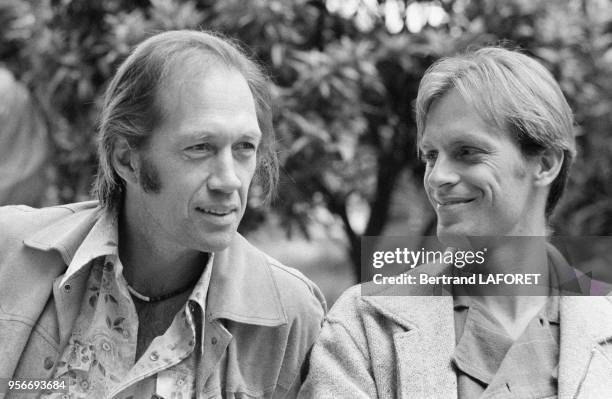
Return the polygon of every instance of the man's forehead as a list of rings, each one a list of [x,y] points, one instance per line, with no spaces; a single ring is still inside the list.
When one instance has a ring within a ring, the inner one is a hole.
[[[484,110],[478,109],[471,99],[459,93],[455,88],[432,101],[425,118],[425,123],[422,136],[420,138],[420,145],[429,140],[443,138],[447,139],[471,141],[485,141],[509,137],[509,133],[506,128],[501,128],[495,121],[488,118]]]
[[[226,91],[231,91],[231,96],[242,95],[244,101],[255,102],[252,93],[245,76],[237,69],[224,63],[203,57],[193,57],[190,62],[182,63],[174,62],[175,66],[169,68],[163,76],[156,93],[159,104],[163,106],[166,111],[180,106],[180,102],[193,101],[195,97],[207,101],[216,101],[225,97]],[[203,87],[211,89],[203,97],[201,91]],[[229,84],[240,80],[239,86]],[[221,88],[226,90],[217,90]]]
[[[165,84],[158,88],[157,99],[157,104],[160,114],[160,127],[164,130],[171,128],[177,137],[185,135],[194,136],[198,135],[202,136],[209,135],[223,131],[230,131],[234,134],[247,134],[255,136],[261,136],[257,115],[255,101],[250,88],[244,76],[238,70],[218,62],[208,64],[196,69],[194,65],[184,66],[177,65],[167,77]]]
[[[200,51],[177,55],[173,60],[169,61],[162,72],[160,81],[158,85],[158,96],[177,90],[183,90],[191,88],[197,83],[210,79],[210,76],[220,74],[238,74],[246,81],[244,74],[240,72],[237,68],[222,60],[217,56],[209,52],[200,50]]]

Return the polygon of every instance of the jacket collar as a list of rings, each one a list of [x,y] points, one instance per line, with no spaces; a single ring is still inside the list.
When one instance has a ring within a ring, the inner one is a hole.
[[[457,379],[452,367],[452,355],[455,344],[452,296],[412,296],[408,302],[405,297],[377,297],[363,298],[367,302],[373,306],[387,318],[404,327],[406,331],[394,332],[393,337],[393,348],[394,362],[397,367],[397,397],[404,399],[416,397],[422,398],[429,397],[457,398]]]
[[[394,321],[406,329],[426,328],[433,319],[440,315],[439,310],[434,303],[442,305],[447,302],[452,306],[453,300],[450,285],[444,286],[437,286],[421,284],[411,285],[395,285],[379,287],[370,283],[364,285],[362,289],[362,300],[374,307],[380,314]],[[452,265],[444,264],[426,264],[412,270],[408,274],[416,275],[425,274],[431,276],[452,275]],[[408,301],[406,297],[410,297]]]
[[[243,323],[267,326],[279,326],[287,323],[287,317],[282,304],[279,291],[272,273],[272,265],[265,254],[251,245],[244,237],[236,233],[229,247],[222,251],[215,253],[207,305],[208,309],[207,313],[213,318],[224,318]]]
[[[223,318],[242,323],[270,326],[279,326],[287,323],[287,319],[278,288],[272,274],[272,267],[266,255],[251,245],[237,232],[229,247],[214,254],[212,273],[206,307],[207,316],[216,319]],[[68,267],[64,279],[86,266],[97,257],[117,253],[117,237],[116,218],[97,207],[96,201],[78,204],[74,213],[46,227],[24,241],[25,245],[31,248],[46,251],[57,250]]]
[[[91,201],[68,206],[73,212],[73,213],[45,227],[24,240],[24,244],[31,248],[45,251],[54,250],[58,251],[66,265],[71,265],[75,254],[98,220],[100,213],[100,209],[97,205],[97,201]]]
[[[444,286],[439,292],[430,285],[413,285],[411,286],[392,286],[376,293],[369,287],[365,288],[361,299],[375,309],[380,315],[402,327],[406,331],[393,333],[395,363],[397,367],[397,396],[401,398],[424,397],[457,398],[457,381],[452,366],[451,358],[455,344],[453,298]],[[431,276],[442,275],[450,275],[452,266],[441,264],[431,264],[419,267],[411,272],[416,274],[425,273]]]

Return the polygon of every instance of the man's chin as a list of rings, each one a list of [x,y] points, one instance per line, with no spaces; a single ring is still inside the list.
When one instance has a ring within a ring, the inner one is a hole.
[[[216,233],[212,235],[208,235],[202,238],[200,246],[200,251],[205,252],[219,252],[224,250],[229,247],[232,241],[236,235],[236,230],[231,232],[223,233]]]
[[[474,229],[469,229],[464,226],[460,224],[444,225],[438,224],[437,229],[437,236],[439,241],[444,245],[448,247],[461,248],[465,247],[469,245],[468,237],[478,235],[480,234],[474,232]]]

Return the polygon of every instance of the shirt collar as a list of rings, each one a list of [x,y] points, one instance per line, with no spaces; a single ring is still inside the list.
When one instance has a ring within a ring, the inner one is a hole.
[[[212,262],[212,271],[205,309],[207,317],[214,319],[224,318],[242,323],[270,326],[279,326],[287,323],[287,318],[273,273],[276,263],[249,243],[237,232],[227,249],[215,253]],[[117,220],[115,215],[99,208],[93,202],[73,214],[41,230],[23,242],[29,247],[45,251],[58,250],[68,267],[63,282],[79,271],[97,257],[117,254]]]
[[[89,265],[91,261],[99,257],[110,255],[118,256],[117,219],[116,213],[104,211],[93,203],[84,203],[78,211],[46,227],[24,240],[24,244],[29,247],[45,251],[54,250],[58,251],[68,266],[66,271],[62,277],[60,284],[64,284],[67,280]]]
[[[198,281],[190,294],[189,301],[193,301],[198,304],[204,312],[206,308],[206,299],[210,283],[212,273],[211,271],[214,260],[214,252],[208,258],[206,265]]]

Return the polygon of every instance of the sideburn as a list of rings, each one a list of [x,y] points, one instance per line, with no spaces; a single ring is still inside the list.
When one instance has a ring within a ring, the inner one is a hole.
[[[152,162],[145,156],[141,157],[141,162],[139,174],[139,178],[141,186],[145,192],[157,194],[161,191],[162,185],[158,170]]]

